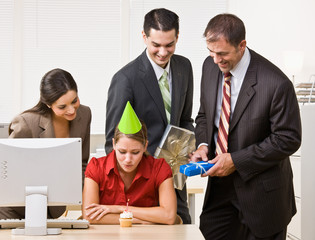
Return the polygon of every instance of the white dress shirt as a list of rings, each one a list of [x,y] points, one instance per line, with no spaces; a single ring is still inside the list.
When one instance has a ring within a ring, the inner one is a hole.
[[[250,62],[250,53],[247,47],[246,46],[244,53],[244,54],[241,59],[237,64],[230,72],[232,74],[231,81],[231,102],[230,123],[233,116],[234,111],[235,107],[241,87]],[[218,90],[216,108],[215,119],[214,123],[218,130],[219,124],[221,111],[222,101],[223,91],[224,75],[222,72],[222,78],[218,85]],[[216,144],[217,141],[217,137],[218,133],[217,130],[214,134],[214,138]],[[203,145],[209,146],[208,145],[207,143],[201,143],[198,147],[198,148]]]
[[[170,93],[172,96],[172,76],[170,66],[170,59],[165,68],[165,69],[156,64],[150,57],[148,53],[148,50],[146,50],[146,54],[153,68],[158,81],[160,79],[164,72],[164,70],[168,72],[167,77],[169,85]]]

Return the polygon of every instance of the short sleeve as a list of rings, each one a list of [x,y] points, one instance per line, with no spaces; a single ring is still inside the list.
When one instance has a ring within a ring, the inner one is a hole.
[[[172,178],[172,172],[171,168],[167,162],[162,158],[163,159],[157,159],[155,160],[156,166],[156,183],[156,187],[158,188],[162,182],[169,178]]]
[[[89,178],[93,180],[97,183],[99,184],[100,182],[100,173],[99,175],[100,169],[100,163],[98,159],[94,157],[89,161],[89,162],[86,168],[85,175],[86,178]]]

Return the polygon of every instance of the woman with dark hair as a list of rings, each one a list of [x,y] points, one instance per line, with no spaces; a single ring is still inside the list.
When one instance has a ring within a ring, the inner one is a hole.
[[[57,138],[80,137],[82,140],[82,169],[84,173],[89,157],[91,112],[90,108],[80,104],[77,86],[75,81],[69,72],[61,69],[53,69],[44,75],[40,84],[40,99],[36,106],[25,111],[13,119],[9,127],[9,138]]]
[[[62,138],[77,137],[82,139],[82,176],[84,176],[85,169],[89,158],[90,150],[90,134],[91,112],[90,108],[80,104],[77,86],[75,81],[69,72],[61,69],[53,69],[44,75],[40,84],[40,99],[36,106],[23,112],[13,119],[9,127],[9,138]],[[12,212],[6,215],[0,207],[0,218],[20,218],[19,216],[24,214],[23,209],[19,212],[13,210],[18,208],[11,208]],[[49,212],[50,217],[58,217],[63,213],[61,208],[60,211]]]
[[[164,159],[156,159],[148,154],[146,150],[148,145],[147,134],[147,129],[144,122],[139,121],[135,114],[130,114],[125,117],[128,106],[133,110],[128,102],[123,115],[118,125],[115,129],[113,141],[113,146],[114,150],[105,157],[98,158],[92,158],[88,165],[86,170],[83,194],[83,206],[82,204],[83,217],[88,220],[93,224],[117,224],[123,219],[122,215],[129,215],[131,223],[149,223],[172,224],[179,223],[180,219],[176,214],[177,207],[176,200],[176,196],[173,184],[172,171],[170,167]]]

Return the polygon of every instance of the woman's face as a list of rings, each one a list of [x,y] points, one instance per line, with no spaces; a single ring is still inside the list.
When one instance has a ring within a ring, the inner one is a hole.
[[[124,136],[119,139],[117,143],[116,144],[113,138],[113,147],[115,151],[119,170],[125,173],[131,173],[135,171],[136,171],[137,167],[141,160],[143,155],[146,150],[148,142],[145,147],[143,144],[136,140]]]
[[[67,119],[65,120],[71,121],[75,119],[76,117],[76,112],[80,104],[80,101],[78,97],[77,92],[73,90],[69,90],[66,94],[63,95],[50,106],[55,116],[55,117],[60,118]]]

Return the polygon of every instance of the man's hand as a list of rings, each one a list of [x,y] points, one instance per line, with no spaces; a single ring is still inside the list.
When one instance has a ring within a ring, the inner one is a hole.
[[[190,155],[190,161],[197,162],[202,160],[203,161],[208,161],[208,156],[207,158],[208,151],[208,147],[204,145],[201,146],[194,152]]]
[[[212,163],[216,164],[205,173],[201,175],[203,176],[208,176],[215,177],[213,176],[222,177],[227,176],[234,172],[236,169],[231,157],[231,154],[229,153],[225,153],[217,156],[213,159],[207,162]]]

